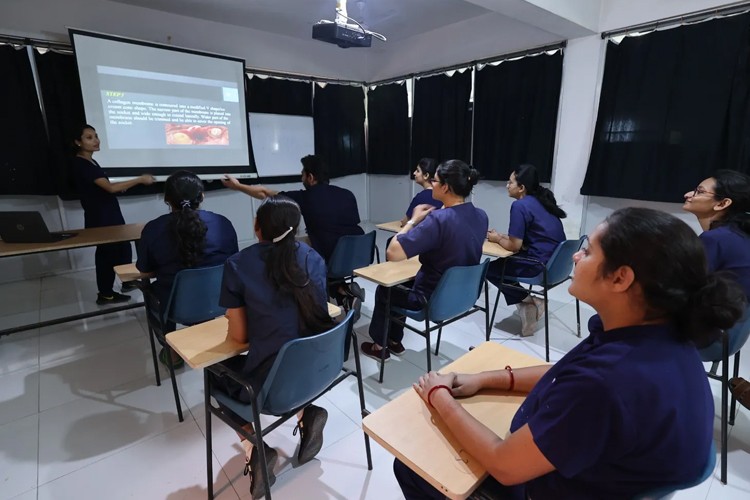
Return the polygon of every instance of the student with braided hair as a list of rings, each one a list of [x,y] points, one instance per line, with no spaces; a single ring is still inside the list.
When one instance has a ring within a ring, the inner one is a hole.
[[[199,208],[204,198],[204,190],[203,183],[197,175],[188,171],[178,171],[169,176],[166,182],[164,200],[171,211],[147,223],[142,232],[141,238],[137,245],[138,257],[136,266],[140,272],[154,275],[155,280],[149,287],[159,300],[162,308],[166,305],[176,274],[183,269],[207,267],[223,264],[228,257],[238,252],[237,235],[230,221],[224,216]],[[175,361],[179,363],[182,359],[175,356]],[[164,355],[160,354],[160,359],[164,360]]]

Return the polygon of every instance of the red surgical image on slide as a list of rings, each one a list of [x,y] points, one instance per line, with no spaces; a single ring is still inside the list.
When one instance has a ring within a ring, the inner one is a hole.
[[[179,124],[171,124],[167,123],[165,126],[166,144],[171,145],[229,145],[229,132],[227,126],[217,125],[201,125]]]

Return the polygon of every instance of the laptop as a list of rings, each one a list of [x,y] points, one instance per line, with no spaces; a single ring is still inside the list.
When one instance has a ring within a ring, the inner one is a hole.
[[[12,212],[0,212],[0,238],[7,243],[43,243],[60,241],[74,236],[78,233],[63,232],[55,233],[50,233],[44,221],[39,212],[26,211],[16,211]]]

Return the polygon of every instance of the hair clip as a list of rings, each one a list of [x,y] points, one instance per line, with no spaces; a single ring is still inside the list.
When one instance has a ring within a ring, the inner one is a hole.
[[[272,243],[276,243],[280,241],[286,237],[293,229],[293,227],[289,227],[283,234],[272,239]]]
[[[180,205],[183,209],[191,206],[191,202],[188,200],[182,200],[180,203]]]

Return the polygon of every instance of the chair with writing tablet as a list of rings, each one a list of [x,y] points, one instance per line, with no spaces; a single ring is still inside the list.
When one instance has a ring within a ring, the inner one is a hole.
[[[165,336],[174,329],[174,324],[193,325],[213,319],[224,314],[226,309],[219,305],[219,301],[224,265],[181,270],[176,275],[166,305],[162,308],[156,295],[146,287],[143,294],[146,308],[150,342],[157,386],[161,386],[155,339],[166,349],[166,359],[172,385],[179,422],[183,421],[180,399],[175,378],[173,360],[173,350],[166,341]]]
[[[476,312],[485,311],[485,324],[486,340],[489,341],[490,332],[489,311],[489,302],[487,290],[486,276],[489,264],[489,258],[483,262],[472,266],[455,266],[445,271],[441,277],[429,300],[421,297],[422,307],[417,310],[413,310],[392,306],[388,318],[388,324],[385,329],[384,336],[388,333],[390,322],[394,322],[426,338],[427,371],[431,371],[431,348],[430,333],[437,329],[438,333],[435,355],[438,355],[442,331],[443,327]],[[424,321],[424,329],[416,328],[402,320],[403,315],[417,321]],[[379,382],[383,382],[386,349],[381,349],[381,357]],[[480,297],[484,289],[484,306],[476,304]],[[388,346],[388,339],[384,338],[381,345]]]
[[[247,379],[240,374],[219,363],[208,367],[204,371],[207,474],[208,499],[213,499],[213,464],[211,415],[214,415],[253,443],[260,455],[260,462],[265,479],[267,500],[271,500],[269,474],[266,467],[265,446],[258,446],[263,437],[294,416],[300,411],[350,376],[356,377],[362,418],[368,414],[365,404],[360,362],[358,349],[354,349],[355,369],[345,368],[344,363],[344,346],[346,338],[354,336],[353,327],[353,311],[350,311],[342,322],[326,332],[317,335],[295,339],[286,343],[278,353],[260,391],[256,393]],[[233,398],[218,384],[214,384],[213,379],[226,377],[243,386],[250,396],[251,402],[245,403]],[[236,414],[247,422],[252,422],[254,434],[247,433],[233,418]],[[373,469],[368,435],[364,434],[368,471]],[[260,414],[275,416],[279,418],[267,426],[263,426]],[[212,398],[221,405],[213,405]]]

